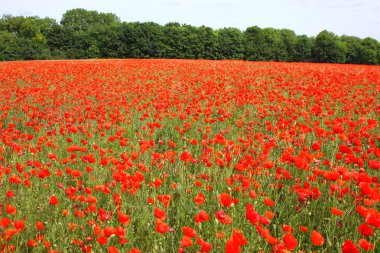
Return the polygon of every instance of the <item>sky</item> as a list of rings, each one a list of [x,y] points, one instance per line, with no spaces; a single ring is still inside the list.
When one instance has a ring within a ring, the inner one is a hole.
[[[64,13],[68,10],[78,8],[116,14],[122,21],[131,22],[137,21],[141,22],[152,21],[162,25],[171,22],[175,22],[197,26],[205,25],[215,29],[227,27],[235,27],[243,31],[248,27],[257,25],[262,28],[271,27],[280,29],[285,28],[293,30],[297,34],[305,34],[309,36],[315,36],[324,29],[339,35],[350,35],[362,38],[371,37],[380,41],[380,0],[256,0],[155,0],[151,1],[145,0],[60,0],[0,0],[0,15],[9,14],[16,16],[29,16],[50,17],[60,21]]]

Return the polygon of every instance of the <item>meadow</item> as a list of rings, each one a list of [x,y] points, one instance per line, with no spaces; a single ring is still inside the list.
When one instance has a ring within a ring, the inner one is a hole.
[[[224,252],[228,253],[249,252],[341,252],[380,252],[380,182],[380,66],[326,64],[191,60],[95,60],[73,61],[0,62],[0,252],[129,252]]]

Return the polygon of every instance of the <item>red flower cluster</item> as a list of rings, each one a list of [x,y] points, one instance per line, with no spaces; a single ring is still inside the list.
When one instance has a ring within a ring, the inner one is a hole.
[[[379,173],[380,165],[380,68],[375,66],[227,61],[157,60],[91,60],[83,61],[0,62],[0,252],[142,252],[342,252],[379,251],[380,203]]]

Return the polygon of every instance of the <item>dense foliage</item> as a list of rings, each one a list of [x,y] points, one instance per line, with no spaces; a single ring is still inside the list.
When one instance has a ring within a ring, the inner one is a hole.
[[[69,252],[148,253],[198,252],[231,253],[247,252],[258,253],[307,253],[311,252],[380,253],[380,121],[380,67],[363,65],[226,61],[141,59],[115,60],[0,62],[0,253],[65,253]],[[179,33],[182,27],[174,25]]]
[[[119,18],[113,14],[79,9],[68,10],[64,15],[60,23],[51,18],[3,16],[0,20],[0,60],[61,59],[112,58],[156,58],[221,59],[241,59],[257,61],[320,62],[366,64],[380,64],[380,43],[374,39],[370,38],[361,39],[353,36],[339,36],[327,31],[320,32],[315,38],[302,35],[296,35],[294,31],[287,29],[260,28],[256,26],[249,27],[244,31],[234,28],[226,28],[214,30],[206,26],[197,27],[175,23],[170,23],[163,26],[152,22],[141,23],[137,22],[121,22]]]

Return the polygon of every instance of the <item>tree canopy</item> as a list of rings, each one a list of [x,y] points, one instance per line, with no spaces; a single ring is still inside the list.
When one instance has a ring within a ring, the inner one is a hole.
[[[29,17],[5,15],[0,19],[0,60],[65,59],[112,58],[180,58],[203,59],[238,59],[258,61],[320,62],[365,64],[380,64],[380,43],[372,38],[361,39],[357,37],[344,35],[338,36],[331,32],[325,30],[320,32],[315,38],[304,35],[297,35],[294,31],[287,29],[261,28],[257,26],[252,26],[242,31],[236,28],[224,28],[215,30],[207,26],[195,27],[187,24],[171,23],[161,25],[151,22],[121,22],[117,16],[111,13],[102,13],[80,9],[73,9],[65,12],[59,23],[55,19],[33,16]]]

